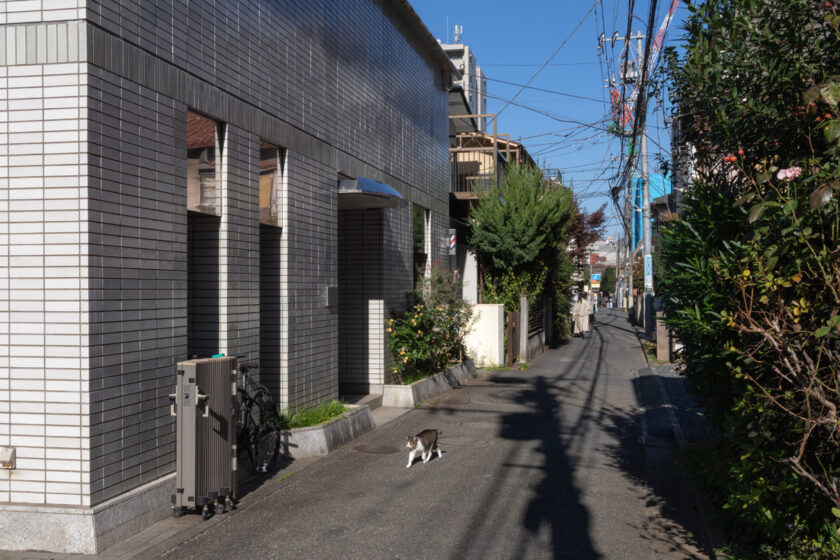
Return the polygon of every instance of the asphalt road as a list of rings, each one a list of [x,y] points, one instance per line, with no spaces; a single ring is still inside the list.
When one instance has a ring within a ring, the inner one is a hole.
[[[241,509],[213,520],[213,526],[160,556],[171,560],[230,558],[348,559],[427,558],[436,560],[549,558],[560,559],[671,559],[704,558],[700,526],[664,414],[656,409],[656,386],[643,380],[646,363],[636,335],[621,314],[602,310],[590,340],[575,339],[534,359],[526,370],[495,371],[406,414],[328,456],[297,469],[294,464],[243,499]],[[442,430],[443,457],[406,469],[405,437],[428,427]]]

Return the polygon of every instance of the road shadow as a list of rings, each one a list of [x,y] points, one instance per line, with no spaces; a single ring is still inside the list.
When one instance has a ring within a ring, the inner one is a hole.
[[[288,469],[294,464],[295,460],[288,456],[280,455],[276,462],[268,472],[255,472],[246,453],[242,453],[237,461],[238,465],[237,472],[237,485],[238,499],[241,500],[249,494],[255,491],[273,479],[284,470]]]
[[[641,358],[624,360],[622,352],[639,352],[634,331],[621,326],[624,316],[614,312],[600,314],[588,340],[574,340],[552,360],[549,352],[523,373],[505,371],[483,378],[480,387],[501,389],[485,402],[497,401],[502,405],[516,405],[512,411],[485,409],[472,414],[498,415],[498,438],[523,443],[515,447],[536,455],[524,465],[513,452],[503,464],[505,468],[525,468],[538,474],[529,481],[527,498],[518,519],[508,518],[507,523],[518,522],[523,529],[521,541],[514,543],[515,557],[529,557],[535,540],[550,541],[549,556],[556,559],[606,559],[606,550],[623,544],[597,540],[608,537],[596,532],[596,519],[622,524],[615,534],[638,535],[644,543],[627,543],[628,559],[641,547],[657,553],[650,557],[675,558],[710,558],[698,552],[705,549],[703,531],[692,503],[671,434],[662,423],[662,433],[643,438],[652,419],[645,417],[645,403],[638,398],[641,387],[635,387],[631,366]],[[474,529],[454,543],[450,559],[476,557],[471,553],[491,546],[502,528],[499,522],[483,517],[503,499],[509,471],[502,470],[499,488],[478,500]],[[641,512],[629,502],[615,504],[615,510],[590,510],[589,499],[594,495],[585,484],[598,484],[598,480],[580,459],[592,456],[592,441],[601,441],[596,451],[607,470],[620,473],[626,487],[622,490],[624,498],[644,500]],[[436,406],[434,412],[447,415],[459,409],[454,406]],[[621,507],[638,514],[622,516]],[[577,354],[574,360],[567,359],[570,352]],[[666,412],[662,405],[654,414]]]
[[[589,511],[581,504],[581,494],[574,482],[573,467],[566,453],[566,449],[561,432],[560,403],[552,386],[544,376],[537,376],[530,387],[522,391],[516,400],[521,404],[527,404],[533,407],[532,412],[520,412],[503,415],[500,437],[518,441],[538,440],[540,444],[536,451],[544,456],[541,480],[534,490],[534,496],[528,505],[522,523],[529,534],[536,535],[543,526],[548,526],[551,534],[553,559],[568,558],[595,559],[603,557],[596,551],[590,536]],[[524,554],[524,541],[519,548]]]
[[[686,474],[674,431],[674,419],[669,410],[672,405],[663,392],[662,383],[664,379],[644,373],[632,379],[638,406],[634,412],[612,408],[606,410],[600,424],[601,430],[610,435],[615,443],[605,449],[614,467],[624,473],[632,483],[644,493],[647,514],[640,524],[634,525],[640,536],[649,543],[650,548],[662,556],[701,560],[715,557],[708,544],[694,500],[691,482]],[[671,383],[679,383],[681,379],[667,379]],[[687,414],[699,414],[695,411]]]

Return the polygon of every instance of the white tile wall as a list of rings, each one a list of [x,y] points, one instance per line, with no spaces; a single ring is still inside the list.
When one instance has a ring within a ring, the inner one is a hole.
[[[77,153],[85,147],[78,142],[84,123],[79,116],[85,105],[84,64],[74,63],[55,67],[33,64],[6,68],[3,121],[8,124],[0,135],[0,154],[7,157],[0,182],[0,199],[9,216],[0,226],[0,264],[3,275],[0,308],[4,311],[0,328],[0,387],[6,387],[9,414],[0,419],[0,444],[17,446],[18,469],[0,473],[8,482],[5,490],[0,490],[0,501],[54,504],[81,503],[87,488],[81,483],[48,489],[44,482],[51,475],[73,470],[78,479],[82,468],[82,438],[88,406],[82,402],[82,392],[87,390],[81,335],[86,334],[85,300],[78,282],[87,275],[82,257],[86,240],[78,225],[87,219],[79,199],[83,196],[79,177],[86,172]],[[61,78],[61,88],[43,87],[47,78]],[[43,110],[47,102],[63,106],[60,114]],[[70,337],[54,334],[65,327],[74,331]],[[47,128],[63,136],[44,138]],[[71,438],[61,430],[72,426]],[[69,146],[55,140],[73,139]]]

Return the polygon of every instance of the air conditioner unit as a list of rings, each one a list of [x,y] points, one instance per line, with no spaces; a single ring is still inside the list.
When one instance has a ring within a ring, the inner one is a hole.
[[[206,520],[212,513],[222,513],[233,506],[237,497],[236,488],[236,375],[234,357],[221,357],[184,361],[177,364],[175,393],[171,394],[170,414],[176,417],[176,492],[172,497],[173,515],[180,516],[189,508],[199,509]]]

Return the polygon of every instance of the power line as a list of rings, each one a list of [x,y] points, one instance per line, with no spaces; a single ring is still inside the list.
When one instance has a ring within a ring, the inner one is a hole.
[[[576,32],[594,9],[599,4],[601,0],[594,0],[593,4],[572,31],[546,61],[528,80],[525,85],[526,86],[530,85],[531,81],[547,66],[560,50]],[[524,89],[523,86],[506,105],[504,105],[496,114],[495,119],[498,120],[498,116],[515,100]]]
[[[559,122],[573,123],[583,127],[587,127],[603,131],[607,131],[606,127],[598,127],[596,124],[603,123],[608,119],[602,119],[593,123],[585,123],[572,119],[562,117],[524,104],[516,103],[512,100],[507,100],[506,98],[485,94],[489,98],[507,102],[505,106],[512,105],[519,107],[541,114]],[[496,113],[498,118],[500,111]]]
[[[536,91],[539,91],[584,100],[593,101],[601,103],[605,100],[602,99],[598,99],[591,97],[582,96],[565,92],[535,87],[507,81],[499,79],[491,78],[484,76],[487,80],[521,87]]]
[[[481,64],[481,68],[494,67],[527,67],[542,66],[539,64]],[[600,64],[595,61],[587,61],[585,62],[554,63],[546,64],[541,65],[543,66],[572,66],[587,65]]]

